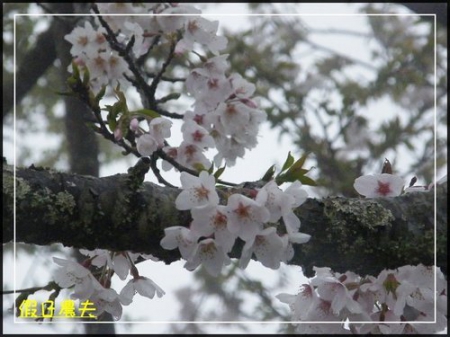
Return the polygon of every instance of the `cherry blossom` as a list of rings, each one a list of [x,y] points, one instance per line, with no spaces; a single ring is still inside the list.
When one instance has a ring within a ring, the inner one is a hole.
[[[272,269],[277,269],[280,267],[280,263],[283,259],[283,241],[277,233],[275,227],[270,227],[261,231],[255,236],[254,240],[248,240],[243,248],[239,264],[241,268],[245,269],[249,262],[253,253],[254,253],[258,261],[262,263],[265,266]]]
[[[245,146],[240,143],[235,139],[231,137],[224,136],[218,132],[213,133],[213,134],[218,152],[214,157],[214,164],[219,168],[222,164],[223,160],[225,160],[227,166],[231,167],[234,166],[238,157],[242,158],[245,154]]]
[[[219,51],[225,48],[227,43],[227,39],[225,37],[216,35],[219,23],[217,20],[212,22],[204,18],[200,17],[189,17],[186,24],[185,29],[185,33],[182,40],[184,48],[192,49],[195,42],[205,45],[215,54],[217,55]]]
[[[204,154],[202,149],[196,145],[190,143],[186,141],[182,141],[177,150],[177,155],[176,159],[180,164],[189,168],[197,169],[201,168],[205,169],[210,167],[211,163],[208,159]]]
[[[240,194],[233,194],[228,198],[228,202],[226,207],[228,220],[227,227],[230,232],[235,234],[245,241],[253,241],[255,237],[263,228],[263,223],[267,222],[270,218],[270,213],[263,204]]]
[[[165,139],[170,137],[171,135],[171,127],[173,123],[169,119],[162,117],[158,117],[152,119],[149,124],[149,133],[154,137],[157,142],[159,147],[161,147],[164,145],[164,141]]]
[[[200,264],[205,267],[209,274],[213,276],[218,276],[223,266],[224,265],[228,265],[231,261],[224,251],[223,247],[217,244],[216,240],[208,238],[199,242],[196,246],[194,251],[191,256],[186,262],[184,266],[187,269],[192,271],[197,268]]]
[[[439,301],[447,298],[446,292],[447,282],[439,268],[419,266],[404,266],[394,270],[383,270],[377,277],[369,276],[362,278],[354,273],[350,272],[343,274],[332,272],[330,268],[324,267],[320,268],[314,267],[316,273],[315,277],[310,280],[310,284],[302,286],[298,295],[282,294],[277,295],[278,299],[290,306],[294,320],[343,321],[348,320],[350,331],[342,330],[342,326],[332,324],[326,328],[319,324],[303,324],[297,328],[296,332],[345,333],[357,333],[361,334],[376,333],[390,334],[401,333],[433,333],[444,330],[447,320],[447,305],[439,305]],[[420,324],[420,322],[434,322],[434,299],[439,298],[437,308],[436,324]],[[436,289],[434,285],[434,273],[436,273]],[[373,323],[357,323],[361,321],[373,321]]]
[[[150,156],[157,150],[159,145],[157,140],[150,134],[147,133],[137,138],[136,143],[137,151],[143,156]]]
[[[131,279],[120,292],[120,298],[121,302],[125,305],[129,305],[133,300],[134,295],[137,293],[145,297],[152,299],[154,298],[155,294],[159,297],[162,297],[165,293],[155,282],[148,278],[143,276],[139,276]]]
[[[84,249],[80,249],[80,253],[87,255],[91,257],[91,264],[95,266],[100,267],[107,266],[114,270],[121,280],[125,280],[128,275],[130,268],[130,263],[127,257],[125,256],[126,252],[120,253],[114,253],[107,250],[99,249],[94,250],[90,251]]]
[[[196,233],[185,227],[179,226],[173,226],[164,229],[165,235],[161,240],[160,244],[164,249],[171,250],[178,248],[180,251],[182,257],[187,261],[196,247],[197,240],[199,237]]]
[[[192,231],[198,234],[198,235],[207,237],[213,234],[216,241],[224,250],[227,254],[231,250],[236,240],[237,236],[229,231],[227,227],[227,215],[226,207],[222,205],[216,205],[208,204],[204,206],[194,208],[190,211],[193,219],[190,227]]]
[[[370,175],[365,175],[360,177],[355,180],[354,185],[355,190],[360,194],[368,198],[383,197],[390,197],[399,196],[402,192],[404,186],[404,182],[402,178],[398,176],[391,174],[385,173],[380,174]]]
[[[272,180],[262,187],[262,188],[268,195],[265,205],[270,212],[271,215],[270,222],[276,222],[282,217],[288,233],[298,232],[300,225],[300,221],[293,211],[293,210],[301,205],[307,199],[307,192],[301,188],[302,184],[298,181],[296,181],[289,186],[285,191],[282,191],[275,182]]]
[[[185,172],[181,172],[180,177],[183,191],[178,196],[174,202],[178,210],[184,210],[192,209],[194,207],[210,204],[217,205],[219,202],[219,198],[215,188],[215,180],[214,176],[210,175],[205,171],[202,171],[197,178]]]
[[[71,55],[96,55],[100,49],[104,49],[107,48],[107,43],[103,34],[107,31],[103,28],[98,29],[94,29],[92,25],[89,21],[85,21],[84,27],[80,26],[74,28],[71,33],[63,38],[72,44],[70,51]]]
[[[212,148],[216,146],[214,140],[207,130],[193,121],[188,121],[183,124],[182,129],[183,135],[183,139],[187,142],[195,145],[200,148]]]
[[[81,299],[89,299],[92,294],[97,290],[103,289],[102,285],[97,280],[88,269],[76,262],[64,259],[53,257],[54,262],[63,267],[64,268],[58,268],[54,273],[53,277],[55,282],[62,288],[67,288],[75,286],[71,297]]]
[[[92,296],[88,299],[93,302],[96,309],[94,314],[98,317],[105,311],[109,313],[113,316],[114,320],[118,320],[121,318],[123,309],[122,308],[121,297],[114,289],[110,288],[106,288],[99,291],[94,292]]]

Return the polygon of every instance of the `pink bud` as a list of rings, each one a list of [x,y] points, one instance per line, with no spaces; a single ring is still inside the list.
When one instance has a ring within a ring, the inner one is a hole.
[[[131,131],[136,132],[138,130],[139,126],[139,121],[135,118],[133,118],[130,122],[130,127],[129,125]]]
[[[256,109],[258,107],[254,101],[247,98],[243,98],[239,100],[241,101],[241,102],[251,108],[252,108]]]
[[[114,132],[114,136],[117,141],[121,140],[123,138],[122,131],[121,132],[120,128],[116,128]]]
[[[81,66],[85,66],[85,61],[80,57],[76,57],[74,60],[74,62],[77,64],[75,65]]]

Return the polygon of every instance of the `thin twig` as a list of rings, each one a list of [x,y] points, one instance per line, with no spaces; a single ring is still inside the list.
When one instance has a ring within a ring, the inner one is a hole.
[[[162,159],[167,161],[171,164],[177,169],[181,172],[186,172],[190,174],[198,177],[199,176],[199,172],[192,169],[186,167],[180,164],[174,159],[165,153],[163,150],[160,149],[156,151],[156,154]],[[218,179],[217,178],[217,183],[218,183],[229,186],[238,186],[239,184],[228,182]]]
[[[151,161],[150,166],[158,181],[159,182],[169,187],[176,188],[178,188],[177,187],[168,182],[164,179],[160,173],[160,171],[157,167],[156,164],[158,157],[155,153],[151,155]]]
[[[162,77],[168,66],[169,66],[175,55],[175,48],[178,42],[182,37],[182,35],[179,31],[175,40],[172,40],[170,48],[169,54],[166,59],[157,75],[154,77],[152,82],[150,85],[149,90],[150,98],[154,100],[157,85],[158,85]]]

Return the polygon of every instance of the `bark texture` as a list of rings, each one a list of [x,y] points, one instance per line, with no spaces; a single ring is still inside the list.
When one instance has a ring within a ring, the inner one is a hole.
[[[161,248],[160,241],[164,235],[164,228],[172,226],[189,226],[191,219],[189,211],[178,211],[173,203],[181,190],[161,186],[148,182],[141,183],[142,175],[122,174],[99,178],[59,172],[44,168],[17,168],[15,182],[12,165],[3,164],[3,242],[15,241],[39,245],[61,243],[66,246],[89,249],[102,248],[116,251],[125,250],[152,254],[167,263],[180,259],[178,250],[165,250]],[[294,246],[296,253],[290,263],[302,266],[307,277],[312,275],[312,266],[327,266],[341,273],[349,269],[362,275],[375,275],[385,268],[394,268],[408,264],[435,265],[435,238],[437,265],[447,274],[447,185],[441,185],[436,188],[436,213],[433,191],[426,193],[410,193],[399,197],[369,199],[330,197],[322,199],[309,199],[295,210],[302,223],[301,232],[312,235],[308,243]],[[230,256],[239,258],[241,245],[237,245]],[[230,190],[225,192],[240,192]]]

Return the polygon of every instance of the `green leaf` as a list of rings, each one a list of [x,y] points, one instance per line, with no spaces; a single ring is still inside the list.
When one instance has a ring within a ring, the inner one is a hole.
[[[291,172],[296,172],[301,169],[309,153],[305,153],[302,157],[297,160],[289,169],[287,172],[288,174],[291,170]]]
[[[123,138],[126,138],[127,134],[129,130],[130,120],[131,120],[129,116],[124,114],[119,118],[118,123],[118,127],[120,128],[122,135]]]
[[[224,165],[224,167],[218,169],[214,174],[215,179],[218,180],[220,176],[221,176],[224,171],[226,167],[226,165]]]
[[[72,61],[72,75],[75,79],[79,80],[80,78],[80,74],[79,69],[75,61]]]
[[[90,77],[90,73],[87,67],[85,67],[83,75],[83,78],[82,83],[87,86],[89,83]]]
[[[159,103],[164,103],[170,100],[178,99],[181,95],[180,93],[173,93],[169,94],[163,97],[158,100]]]
[[[281,170],[281,172],[283,172],[290,167],[291,167],[294,162],[294,158],[291,154],[289,150],[288,156]]]
[[[317,183],[311,178],[304,175],[302,176],[301,176],[296,180],[299,180],[303,185],[316,186],[317,186]]]
[[[100,91],[99,91],[95,97],[95,99],[97,102],[101,102],[99,101],[104,97],[106,90],[106,85],[102,85],[102,87]]]
[[[55,94],[65,96],[75,96],[74,92],[66,92],[56,91]]]
[[[138,110],[133,111],[130,113],[134,116],[135,115],[146,117],[155,118],[162,116],[155,111],[150,109],[140,109]]]
[[[199,163],[195,163],[194,165],[193,163],[194,170],[195,168],[198,172],[205,171],[206,171],[206,169],[203,164]]]
[[[279,185],[286,182],[293,182],[297,180],[306,185],[317,186],[314,180],[304,175],[311,170],[303,168],[303,166],[309,153],[305,153],[305,154],[289,167],[285,173],[280,173],[276,178],[276,183]],[[286,170],[286,163],[288,163],[289,155],[284,166],[284,170]]]
[[[214,168],[214,164],[213,162],[208,170],[208,173],[211,174],[213,173]]]
[[[275,172],[275,165],[272,165],[266,172],[261,179],[263,181],[270,181],[272,179]]]
[[[67,83],[70,88],[72,88],[76,86],[78,82],[78,81],[74,76],[70,76],[67,80]]]

